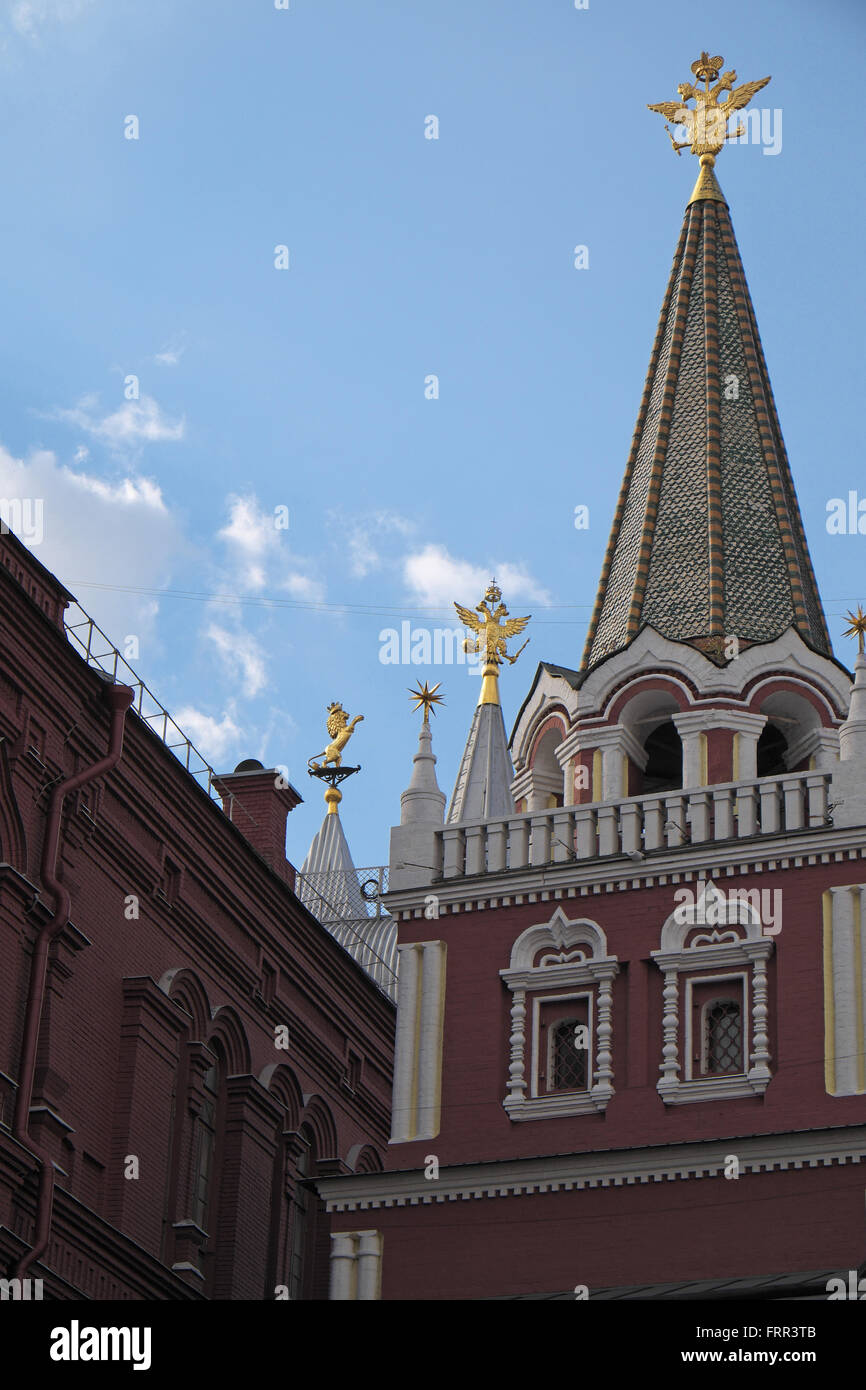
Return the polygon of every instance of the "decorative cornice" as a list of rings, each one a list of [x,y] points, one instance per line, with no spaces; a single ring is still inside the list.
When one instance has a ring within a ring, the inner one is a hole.
[[[724,1175],[727,1157],[735,1150],[741,1176],[866,1162],[866,1126],[742,1136],[693,1143],[488,1162],[440,1168],[438,1180],[425,1180],[423,1168],[317,1181],[316,1186],[330,1213],[435,1204],[454,1201],[641,1185]]]
[[[576,898],[693,882],[703,878],[755,874],[866,859],[866,827],[823,827],[775,835],[764,835],[727,842],[704,842],[667,849],[637,864],[622,855],[566,862],[468,878],[448,878],[417,889],[388,893],[388,911],[404,920],[424,917],[425,898],[433,891],[439,899],[439,914],[482,911],[532,903],[566,901]],[[831,835],[833,848],[827,848]]]

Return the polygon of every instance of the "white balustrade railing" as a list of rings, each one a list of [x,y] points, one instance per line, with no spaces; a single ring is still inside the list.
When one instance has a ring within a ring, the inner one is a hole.
[[[814,771],[712,786],[518,814],[504,819],[448,825],[436,833],[439,877],[452,878],[618,855],[643,855],[655,850],[819,827],[828,823],[830,772]]]

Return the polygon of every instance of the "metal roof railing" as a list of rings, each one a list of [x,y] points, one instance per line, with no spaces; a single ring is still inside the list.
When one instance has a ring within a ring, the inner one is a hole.
[[[102,630],[78,603],[73,600],[64,616],[64,623],[68,638],[87,663],[110,677],[114,682],[130,686],[136,692],[132,708],[174,754],[185,768],[222,809],[222,801],[217,784],[220,777]]]

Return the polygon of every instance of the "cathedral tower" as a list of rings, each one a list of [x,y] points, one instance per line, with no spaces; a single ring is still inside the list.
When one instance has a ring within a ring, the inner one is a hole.
[[[857,656],[856,684],[832,653],[756,323],[725,197],[713,171],[731,116],[770,80],[744,84],[704,52],[676,101],[652,108],[683,127],[700,165],[676,249],[581,666],[541,663],[513,731],[512,806],[487,794],[500,783],[476,714],[448,821],[430,816],[388,902],[400,928],[394,1123],[386,1172],[326,1180],[319,1188],[332,1210],[341,1261],[375,1248],[383,1298],[564,1297],[662,1297],[721,1287],[742,1297],[825,1293],[826,1280],[860,1266],[866,1244],[863,1215],[866,976],[866,656]],[[851,615],[862,648],[866,616]]]

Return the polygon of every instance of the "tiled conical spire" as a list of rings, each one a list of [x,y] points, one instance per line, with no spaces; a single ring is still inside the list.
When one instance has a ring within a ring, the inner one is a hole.
[[[770,642],[792,625],[812,648],[829,657],[831,649],[753,310],[726,202],[712,169],[712,158],[705,158],[686,213],[661,314],[640,409],[585,648],[583,666],[588,668],[628,645],[645,625],[712,654],[721,636],[736,635],[741,643]]]
[[[452,824],[468,820],[485,820],[513,815],[515,809],[510,787],[514,776],[501,706],[497,703],[479,703],[475,709],[472,724],[462,758],[447,817],[447,823]]]

